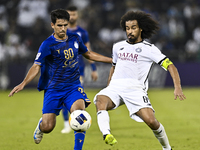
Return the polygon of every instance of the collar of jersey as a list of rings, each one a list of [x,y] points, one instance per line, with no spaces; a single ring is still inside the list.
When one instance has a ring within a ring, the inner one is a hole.
[[[127,43],[132,45],[140,43],[143,43],[144,42],[143,38],[142,41],[137,43],[133,43],[133,44],[128,42],[128,40],[126,40]]]
[[[68,27],[69,32],[70,31],[74,31],[78,30],[78,26],[71,28]]]
[[[62,40],[56,39],[53,34],[52,35],[55,40],[55,41],[60,42],[64,42],[68,40],[68,35],[66,39]]]

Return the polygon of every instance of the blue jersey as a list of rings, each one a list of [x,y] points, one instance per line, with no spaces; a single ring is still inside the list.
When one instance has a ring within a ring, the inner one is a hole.
[[[82,54],[88,51],[81,38],[77,34],[73,33],[67,33],[68,38],[65,40],[59,40],[57,39],[52,35],[43,42],[40,47],[34,63],[41,65],[41,74],[40,79],[38,85],[38,90],[55,89],[63,89],[61,90],[69,89],[73,86],[79,84],[80,84],[79,77],[80,79],[80,75],[78,61],[78,55]]]
[[[70,29],[68,28],[67,32],[70,33],[76,33],[81,37],[84,44],[85,44],[90,41],[89,40],[88,32],[84,29],[79,26],[78,25],[76,29]],[[84,60],[82,55],[79,55],[79,65],[80,67],[84,67],[85,65]],[[81,70],[84,71],[84,70],[85,69]],[[82,73],[81,74],[82,76]]]

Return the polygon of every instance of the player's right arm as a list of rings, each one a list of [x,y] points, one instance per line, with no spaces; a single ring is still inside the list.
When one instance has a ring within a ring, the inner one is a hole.
[[[13,88],[13,89],[8,96],[10,97],[14,95],[16,93],[22,90],[23,90],[24,87],[31,81],[36,77],[40,70],[40,65],[36,64],[33,64],[31,68],[29,70],[26,76],[22,82],[20,84]]]

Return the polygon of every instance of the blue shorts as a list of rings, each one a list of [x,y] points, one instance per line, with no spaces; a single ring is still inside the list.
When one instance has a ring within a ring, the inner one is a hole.
[[[59,115],[60,110],[61,110],[63,106],[64,104],[70,113],[70,111],[71,107],[74,102],[79,99],[83,99],[85,102],[85,107],[89,107],[88,106],[91,102],[87,97],[86,93],[84,91],[82,86],[77,86],[79,87],[75,87],[69,90],[58,90],[50,89],[45,91],[44,95],[43,108],[42,110],[43,114],[48,113],[53,113],[57,115]]]

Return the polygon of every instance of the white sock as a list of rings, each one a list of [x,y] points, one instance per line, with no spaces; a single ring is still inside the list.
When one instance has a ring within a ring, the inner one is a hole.
[[[108,112],[105,110],[100,110],[102,111],[98,111],[97,114],[97,120],[99,128],[103,135],[108,134],[110,134],[110,124],[109,123],[110,121]]]
[[[64,121],[64,126],[65,128],[69,127],[69,121]]]
[[[155,136],[158,140],[159,141],[163,148],[163,150],[171,150],[171,147],[169,143],[168,138],[166,134],[165,130],[162,124],[160,122],[160,127],[156,130],[152,130]]]

